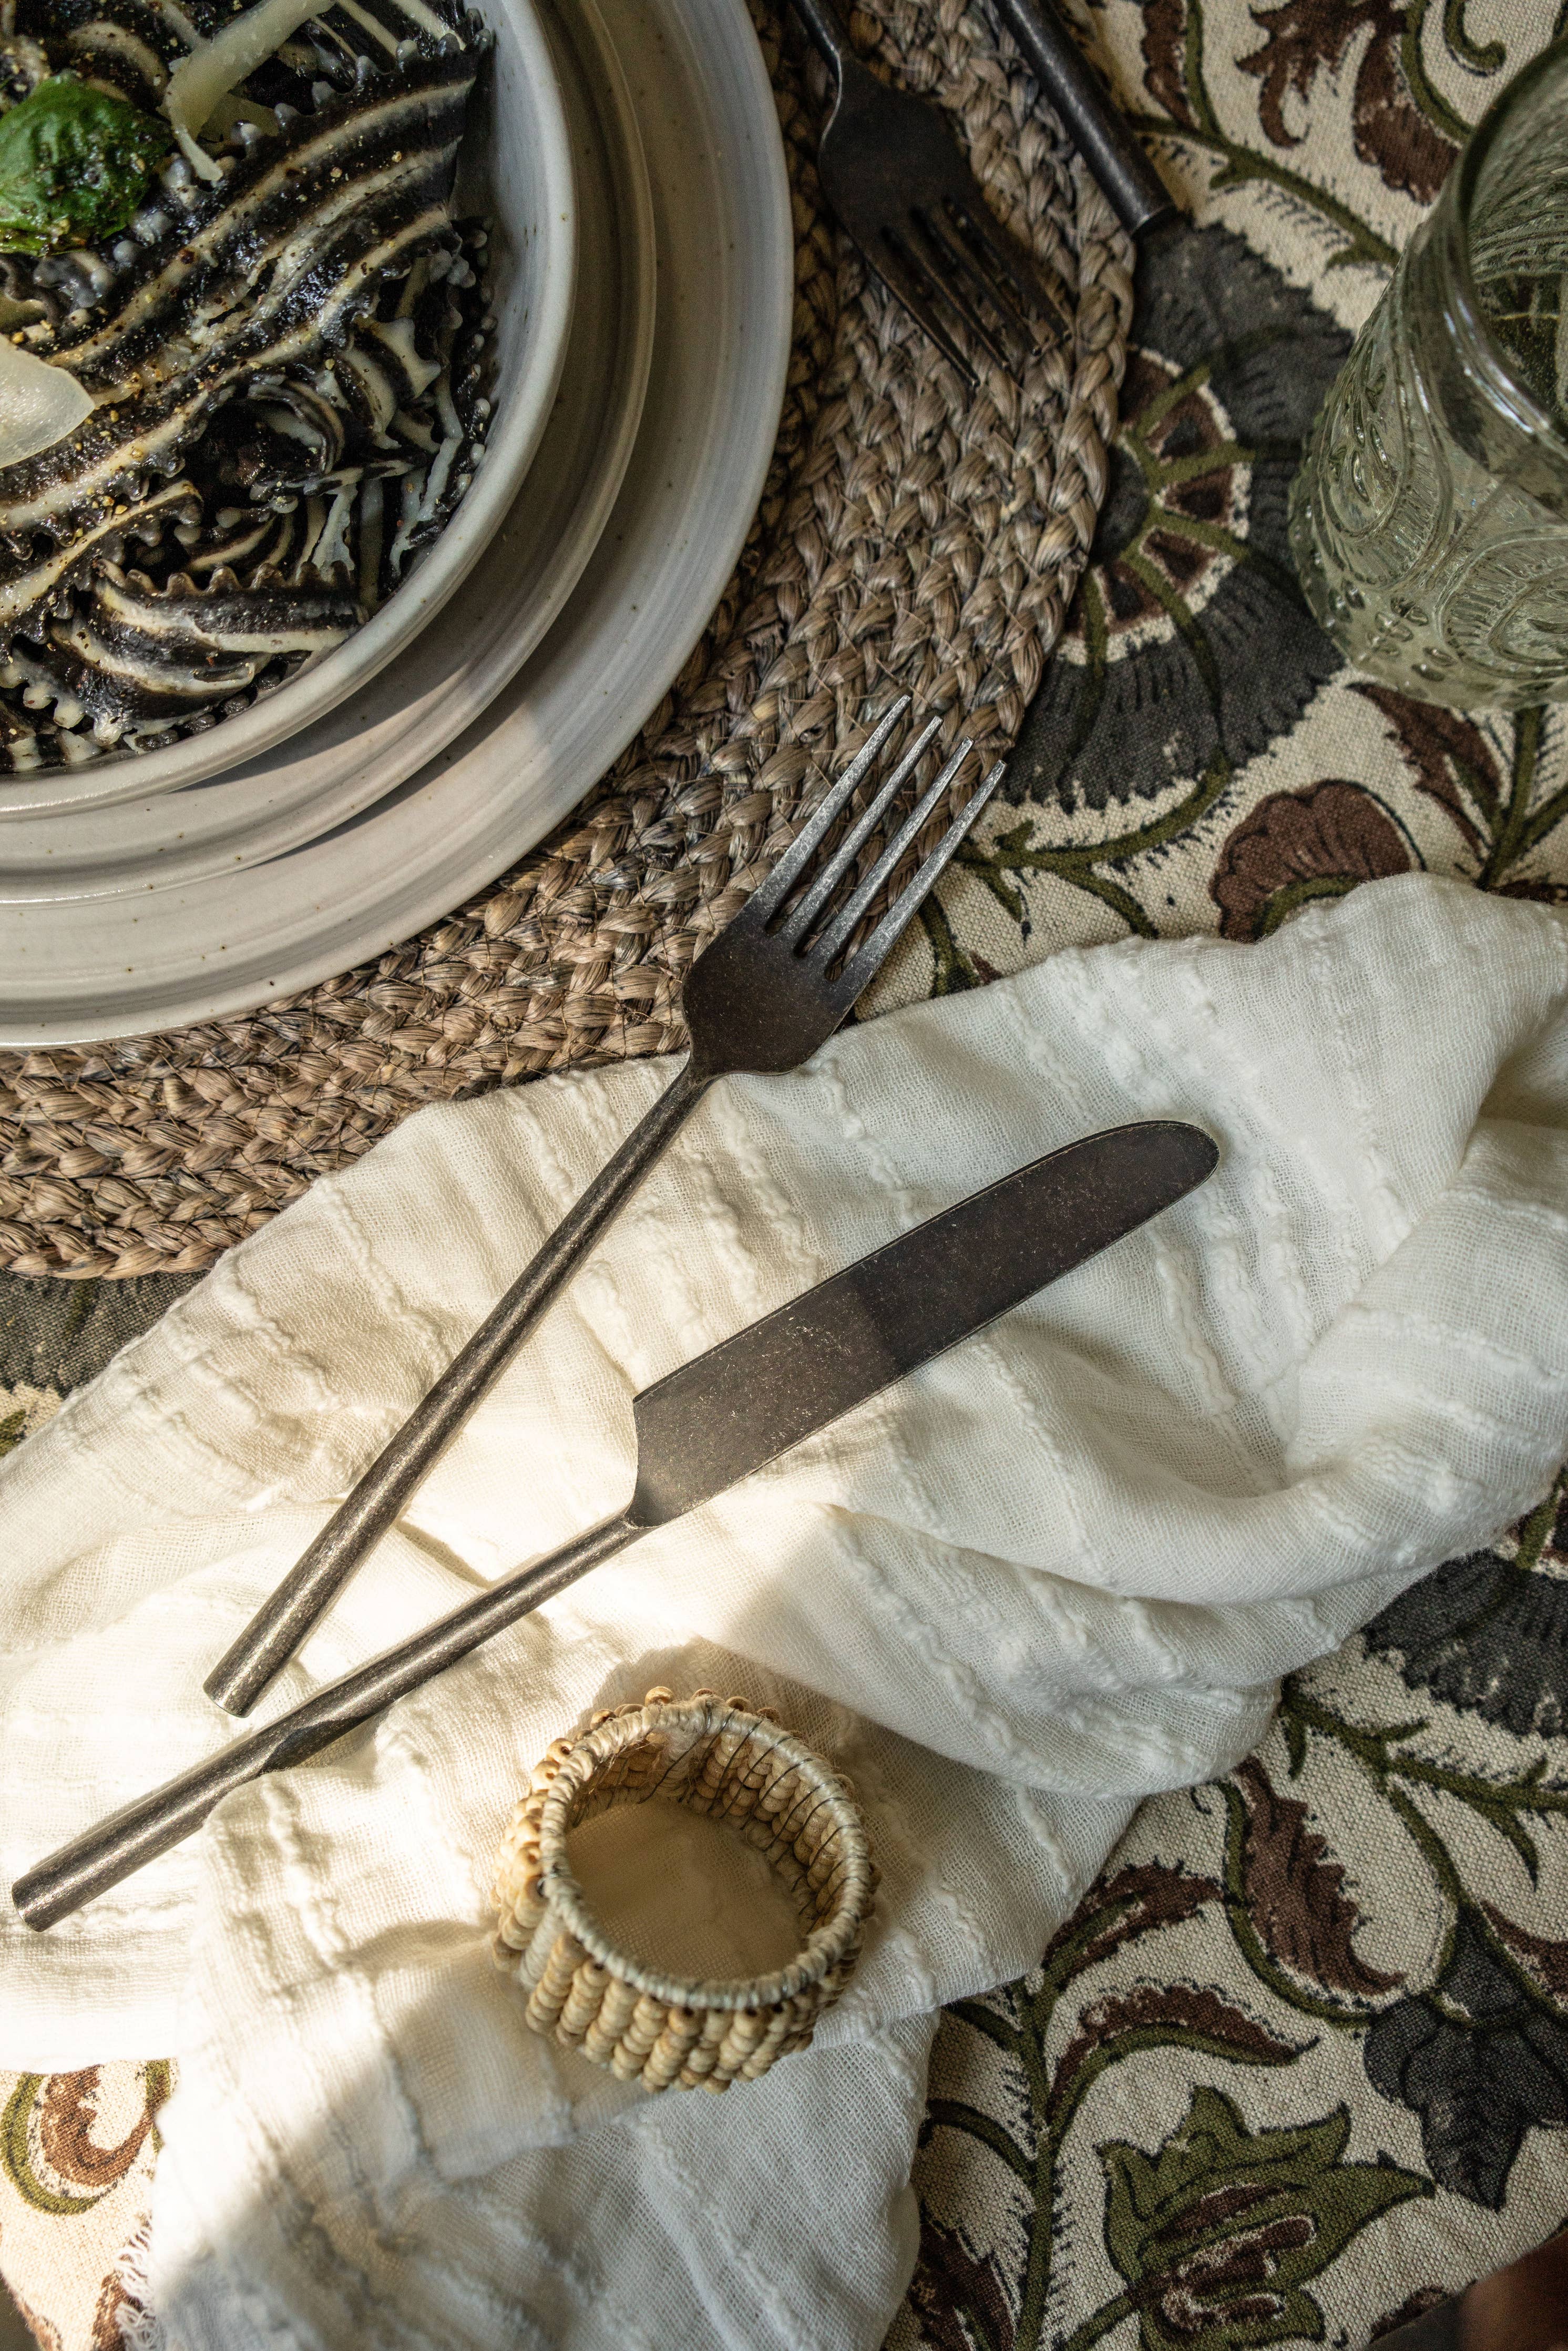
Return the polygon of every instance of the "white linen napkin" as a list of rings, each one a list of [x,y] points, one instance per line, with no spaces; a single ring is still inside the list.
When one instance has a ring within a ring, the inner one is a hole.
[[[156,2305],[186,2351],[340,2345],[813,2351],[878,2344],[915,2256],[908,2176],[934,2007],[1021,1971],[1094,1873],[1138,1796],[1224,1770],[1261,1735],[1280,1674],[1332,1647],[1421,1572],[1490,1536],[1543,1492],[1568,1440],[1568,926],[1550,909],[1405,876],[1310,910],[1264,946],[1139,942],[1061,955],[1013,978],[841,1034],[801,1073],[719,1087],[277,1688],[281,1705],[625,1500],[633,1390],[942,1206],[1075,1135],[1140,1115],[1187,1116],[1222,1142],[1219,1172],[1191,1199],[741,1488],[653,1535],[365,1731],[226,1802],[202,1835],[41,1938],[0,1918],[0,2062],[37,2069],[176,2051],[183,2061],[157,2175],[151,2272]],[[0,1472],[0,1844],[6,1876],[231,1735],[200,1677],[669,1073],[643,1063],[429,1110],[244,1245]],[[493,1850],[528,1763],[586,1709],[657,1681],[768,1699],[854,1776],[885,1877],[880,1919],[855,1984],[809,2052],[727,2096],[645,2099],[531,2037],[485,1952]]]

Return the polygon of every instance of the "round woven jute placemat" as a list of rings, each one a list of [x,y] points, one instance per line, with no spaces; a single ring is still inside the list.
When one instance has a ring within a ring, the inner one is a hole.
[[[693,957],[737,909],[881,707],[899,690],[994,757],[1013,741],[1063,619],[1103,500],[1132,295],[1128,243],[981,0],[883,0],[852,17],[856,45],[891,79],[943,102],[996,209],[1070,288],[1076,313],[1071,340],[1037,358],[1020,389],[986,367],[974,393],[862,268],[825,213],[813,165],[824,89],[775,8],[753,0],[784,131],[797,221],[795,343],[779,440],[762,505],[737,571],[699,646],[636,740],[565,826],[491,890],[392,954],[245,1018],[98,1046],[0,1055],[0,1266],[29,1275],[123,1276],[199,1269],[424,1103],[583,1062],[653,1054],[680,1046],[679,981]]]

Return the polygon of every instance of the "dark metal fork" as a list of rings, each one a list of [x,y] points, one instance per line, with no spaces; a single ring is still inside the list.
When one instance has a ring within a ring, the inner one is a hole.
[[[819,174],[828,202],[869,265],[972,386],[977,377],[939,311],[940,302],[1005,373],[1017,373],[1016,348],[1040,348],[1035,320],[1044,316],[1058,337],[1071,327],[1069,310],[1030,255],[997,223],[939,109],[881,82],[858,57],[830,0],[793,0],[798,15],[836,76],[836,96],[818,152]]]
[[[682,998],[692,1046],[686,1063],[355,1486],[296,1565],[225,1654],[204,1686],[230,1712],[246,1713],[352,1573],[396,1518],[459,1427],[715,1080],[732,1071],[784,1071],[802,1063],[842,1022],[955,853],[1004,774],[1002,762],[992,768],[862,942],[855,937],[963,771],[974,746],[965,738],[894,828],[891,813],[941,726],[936,718],[915,737],[864,808],[811,870],[814,861],[910,709],[907,695],[895,703],[745,907],[691,967]],[[861,854],[879,829],[885,842],[862,872]]]

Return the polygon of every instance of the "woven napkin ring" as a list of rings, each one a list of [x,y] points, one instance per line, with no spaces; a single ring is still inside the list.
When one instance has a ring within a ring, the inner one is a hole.
[[[844,1989],[857,1960],[878,1877],[850,1782],[779,1725],[774,1713],[702,1689],[683,1702],[656,1687],[644,1699],[595,1714],[586,1734],[556,1740],[535,1771],[501,1847],[495,1889],[499,1918],[494,1958],[522,1987],[529,2027],[651,2091],[702,2086],[716,2091],[761,2075],[781,2056],[809,2044],[818,2019]],[[565,1853],[570,1832],[602,1812],[659,1796],[726,1823],[762,1853],[790,1895],[806,1937],[800,1951],[786,1967],[755,1979],[699,1980],[661,1975],[615,1948],[589,1910]]]

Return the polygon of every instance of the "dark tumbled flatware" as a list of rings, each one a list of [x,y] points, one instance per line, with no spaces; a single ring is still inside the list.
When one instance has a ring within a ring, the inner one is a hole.
[[[224,1796],[268,1771],[303,1761],[423,1683],[653,1527],[680,1517],[764,1466],[1167,1208],[1208,1177],[1219,1155],[1206,1133],[1166,1120],[1112,1129],[1065,1147],[960,1202],[675,1371],[634,1399],[637,1463],[634,1490],[626,1508],[547,1559],[522,1569],[209,1761],[129,1806],[29,1870],[12,1888],[14,1906],[30,1927],[42,1931],[191,1834]]]
[[[1038,348],[1042,319],[1053,340],[1071,329],[1067,306],[1031,256],[998,224],[939,108],[881,82],[856,55],[831,0],[793,0],[798,15],[835,75],[835,98],[818,152],[819,174],[827,201],[867,262],[971,385],[977,381],[972,362],[949,329],[953,320],[1005,371],[1018,373],[1019,347]]]
[[[394,1521],[447,1444],[701,1099],[723,1074],[792,1069],[806,1060],[841,1023],[961,843],[1003,775],[998,762],[962,804],[870,936],[845,958],[858,924],[890,883],[967,767],[973,746],[962,740],[901,824],[893,813],[940,727],[934,718],[904,750],[842,839],[824,850],[830,832],[878,767],[910,705],[905,696],[895,702],[759,888],[690,970],[682,998],[692,1046],[688,1061],[347,1496],[307,1552],[207,1677],[206,1692],[233,1713],[246,1713],[347,1580]],[[859,860],[874,835],[884,839],[862,874]]]
[[[1133,235],[1180,217],[1178,209],[1127,123],[1122,119],[1051,0],[995,0],[996,8],[1054,106],[1069,135],[1125,228]]]

